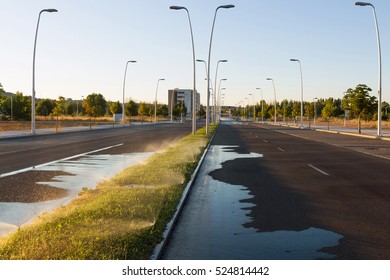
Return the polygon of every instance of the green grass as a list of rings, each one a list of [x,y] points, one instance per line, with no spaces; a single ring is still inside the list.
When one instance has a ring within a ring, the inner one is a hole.
[[[110,180],[102,182],[94,189],[85,189],[70,203],[51,212],[38,217],[32,224],[22,227],[16,232],[0,239],[0,259],[97,259],[101,260],[114,259],[148,259],[156,246],[162,239],[162,235],[166,225],[176,210],[184,188],[195,168],[203,151],[209,140],[205,135],[204,129],[200,129],[196,134],[187,136],[178,141],[172,146],[159,153],[154,154],[144,163],[133,166],[125,170]],[[212,133],[215,127],[211,127]]]

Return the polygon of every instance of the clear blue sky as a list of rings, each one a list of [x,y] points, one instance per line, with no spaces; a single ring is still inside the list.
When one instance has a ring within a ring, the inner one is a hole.
[[[220,63],[218,78],[228,78],[222,85],[226,88],[225,105],[235,105],[246,97],[252,102],[251,92],[260,100],[260,92],[254,88],[261,87],[265,101],[273,100],[272,82],[266,80],[267,76],[275,80],[277,99],[300,99],[300,76],[298,63],[289,62],[290,58],[301,59],[304,79],[304,99],[309,101],[315,98],[342,97],[344,91],[361,83],[369,85],[377,94],[377,48],[374,22],[371,7],[356,7],[353,0],[295,0],[239,0],[225,1],[203,0],[114,0],[0,0],[0,81],[6,91],[13,92],[19,91],[31,96],[32,80],[32,54],[36,23],[39,11],[46,8],[57,8],[59,13],[42,13],[38,38],[36,65],[36,87],[37,97],[57,98],[61,96],[77,99],[94,92],[103,94],[107,100],[122,100],[122,88],[124,69],[127,60],[137,60],[138,64],[129,64],[126,86],[126,97],[139,101],[151,102],[154,98],[158,78],[166,78],[159,86],[158,97],[159,102],[167,102],[167,90],[171,88],[192,88],[192,51],[187,17],[185,11],[171,11],[168,6],[175,5],[186,6],[190,12],[193,28],[197,59],[207,60],[210,33],[215,7],[225,4],[234,4],[236,8],[218,11],[213,40],[211,76],[214,80],[216,61],[227,58],[228,63]],[[370,2],[376,6],[381,37],[383,73],[383,100],[390,102],[390,15],[390,0],[376,0]],[[201,95],[201,102],[205,105],[205,65],[197,62],[197,88]]]

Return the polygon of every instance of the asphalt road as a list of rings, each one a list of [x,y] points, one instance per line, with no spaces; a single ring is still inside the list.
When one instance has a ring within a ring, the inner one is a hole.
[[[222,124],[217,131],[201,171],[165,252],[162,258],[169,259],[362,259],[390,259],[390,142],[317,132],[255,124]]]
[[[0,202],[35,202],[59,198],[67,194],[63,190],[45,185],[35,184],[39,181],[49,181],[54,177],[60,175],[60,172],[40,172],[32,170],[8,176],[10,173],[72,156],[110,147],[109,150],[93,153],[96,154],[103,153],[116,154],[140,152],[155,152],[165,147],[185,135],[191,133],[190,123],[161,123],[156,125],[144,125],[121,128],[88,131],[15,138],[0,140]]]

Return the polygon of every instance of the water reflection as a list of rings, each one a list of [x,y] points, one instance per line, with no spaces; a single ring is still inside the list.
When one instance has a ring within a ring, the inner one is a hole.
[[[343,236],[339,234],[315,227],[310,227],[295,231],[291,230],[280,230],[264,232],[260,232],[255,228],[243,227],[254,219],[249,216],[254,205],[250,202],[253,196],[245,185],[236,185],[216,180],[210,175],[213,171],[224,168],[223,164],[232,160],[245,160],[264,157],[257,153],[236,153],[238,146],[224,146],[212,145],[210,149],[201,170],[188,202],[185,208],[168,249],[164,257],[168,259],[332,259],[336,256],[320,251],[326,247],[333,247],[338,245],[339,241]],[[231,175],[236,178],[236,174]]]
[[[15,230],[20,226],[30,221],[37,216],[43,213],[54,209],[71,201],[85,187],[91,188],[95,187],[97,183],[105,179],[112,177],[126,168],[130,166],[143,161],[154,153],[133,153],[129,154],[120,154],[112,155],[108,154],[94,155],[86,155],[76,159],[66,160],[43,166],[36,168],[35,171],[62,171],[70,175],[62,175],[54,177],[52,182],[36,182],[40,184],[48,185],[68,190],[68,196],[64,198],[48,201],[33,203],[5,202],[0,202],[0,236]]]

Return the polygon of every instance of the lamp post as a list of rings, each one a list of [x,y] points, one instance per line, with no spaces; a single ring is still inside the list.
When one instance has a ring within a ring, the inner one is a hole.
[[[212,27],[210,39],[209,50],[208,59],[207,78],[207,98],[206,117],[206,133],[208,136],[209,132],[209,114],[210,116],[209,107],[210,87],[209,82],[210,84],[210,66],[211,50],[213,34],[215,23],[217,13],[219,9],[228,9],[233,8],[236,6],[229,4],[231,5],[222,5],[217,7],[215,11]]]
[[[382,115],[382,85],[382,75],[381,54],[381,50],[380,39],[378,23],[376,15],[376,11],[374,5],[370,3],[364,2],[356,2],[355,5],[358,6],[369,6],[372,8],[373,12],[376,29],[377,40],[378,56],[378,108],[378,120],[377,137],[381,137],[382,135],[382,121],[381,123]]]
[[[122,111],[122,123],[124,126],[125,122],[125,84],[126,80],[127,68],[129,63],[135,63],[138,61],[130,60],[126,62],[125,70],[124,74],[123,87],[123,94]]]
[[[35,37],[34,44],[33,57],[33,61],[32,80],[32,92],[31,111],[31,132],[34,136],[35,134],[35,93],[36,95],[35,88],[35,63],[36,47],[38,32],[41,14],[44,12],[50,12],[48,13],[57,12],[59,11],[55,9],[44,9],[40,11],[37,22]]]
[[[268,78],[265,80],[269,80],[272,81],[274,92],[274,108],[275,106],[274,111],[275,111],[274,116],[274,124],[276,124],[276,119],[277,115],[276,110],[277,112],[276,103],[276,93],[274,81],[272,78]]]
[[[193,85],[192,104],[192,134],[196,134],[196,94],[196,68],[195,49],[193,35],[192,26],[188,9],[186,7],[178,6],[171,6],[170,9],[175,10],[185,10],[187,13],[189,23],[191,39],[192,43],[193,61]]]
[[[220,88],[218,98],[218,119],[220,122],[221,118],[221,102],[222,98],[226,95],[225,94],[221,94],[222,90],[226,90],[226,88]]]
[[[157,96],[159,84],[160,81],[164,81],[166,79],[158,79],[157,84],[155,98],[155,111],[154,109],[155,117],[155,123],[157,123],[157,116],[156,112],[157,108]]]
[[[256,122],[256,113],[255,104],[254,95],[253,94],[249,94],[251,97],[252,95],[253,103],[253,114],[254,122]]]
[[[215,93],[214,98],[214,102],[213,113],[213,117],[212,117],[215,123],[216,123],[216,111],[217,101],[216,103],[217,97]],[[217,81],[218,67],[220,62],[225,63],[229,61],[227,60],[219,60],[217,63],[215,77],[215,84],[214,82],[215,88],[217,85]],[[219,89],[218,88],[218,92],[216,88],[216,94],[217,93],[219,93]],[[222,79],[220,82],[223,80],[227,80],[226,79]],[[219,86],[220,88],[220,83]]]
[[[217,112],[219,112],[219,107],[218,109],[220,102],[220,97],[221,85],[222,81],[226,81],[227,80],[225,77],[224,79],[220,79],[220,80],[217,93],[219,95],[217,95],[213,98],[216,98],[216,101],[214,101],[214,105],[215,107],[214,111],[215,115],[214,117],[214,121],[217,122]]]
[[[301,79],[301,128],[303,128],[303,82],[302,69],[300,60],[296,59],[291,59],[289,60],[293,62],[297,62],[299,63]]]
[[[264,103],[263,100],[264,100],[263,97],[262,89],[261,88],[257,88],[255,89],[260,90],[261,96],[262,101],[261,99],[261,104],[262,118],[262,122],[264,122],[264,118],[262,117],[264,117],[263,104]]]

